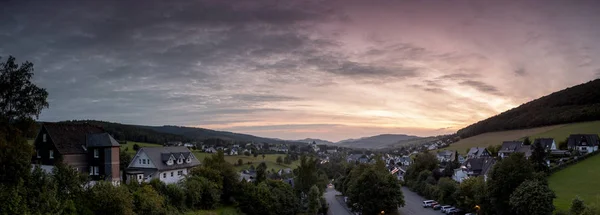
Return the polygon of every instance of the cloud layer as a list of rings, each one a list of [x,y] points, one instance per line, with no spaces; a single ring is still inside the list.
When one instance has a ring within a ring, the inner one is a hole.
[[[95,119],[149,125],[176,124],[250,133],[263,136],[296,139],[310,136],[333,140],[383,133],[404,133],[422,135],[448,133],[542,95],[599,77],[600,29],[595,27],[600,21],[597,1],[562,1],[558,0],[485,2],[464,0],[450,2],[428,1],[278,1],[274,0],[248,1],[157,1],[63,1],[59,3],[38,1],[9,1],[0,11],[0,56],[14,55],[19,61],[32,61],[36,67],[35,82],[50,92],[50,109],[42,111],[41,120]]]

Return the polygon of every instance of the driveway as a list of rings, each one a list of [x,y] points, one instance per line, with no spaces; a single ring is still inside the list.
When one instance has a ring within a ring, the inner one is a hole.
[[[399,209],[400,214],[403,215],[439,215],[443,214],[438,210],[434,210],[430,208],[423,208],[422,205],[422,201],[426,200],[417,194],[411,191],[407,188],[406,187],[402,187],[402,191],[404,195],[405,205],[405,206]]]
[[[336,199],[336,195],[341,195],[341,193],[336,190],[331,186],[332,187],[328,187],[324,195],[326,200],[329,205],[329,211],[328,215],[350,215],[350,214],[346,208]]]

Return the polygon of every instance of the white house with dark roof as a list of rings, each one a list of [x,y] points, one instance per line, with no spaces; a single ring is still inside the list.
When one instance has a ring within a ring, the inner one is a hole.
[[[127,175],[127,181],[137,180],[139,182],[148,182],[153,179],[157,178],[161,181],[167,184],[177,183],[186,176],[193,167],[200,165],[200,163],[190,150],[186,147],[145,147],[140,148],[125,171]]]
[[[473,158],[490,157],[491,157],[491,154],[486,148],[482,147],[471,147],[467,154],[467,159]]]
[[[571,134],[568,138],[568,142],[567,144],[569,149],[581,151],[580,152],[590,153],[598,150],[598,148],[600,144],[600,139],[597,134]]]

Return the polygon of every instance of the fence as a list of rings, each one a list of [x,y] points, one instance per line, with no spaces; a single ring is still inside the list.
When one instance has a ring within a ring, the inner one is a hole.
[[[600,150],[599,150],[580,156],[578,156],[573,159],[571,159],[557,166],[550,168],[550,174],[554,173],[565,168],[569,166],[577,163],[595,155],[599,153],[600,153]]]

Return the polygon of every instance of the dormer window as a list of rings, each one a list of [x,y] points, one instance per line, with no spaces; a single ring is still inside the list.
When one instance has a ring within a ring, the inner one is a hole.
[[[167,165],[170,165],[168,166],[173,165],[173,163],[174,163],[172,158],[171,158],[167,161]]]
[[[99,158],[99,150],[98,149],[94,149],[94,158]]]
[[[186,160],[186,163],[191,163],[191,158],[189,156]]]
[[[177,164],[182,164],[183,162],[183,160],[184,159],[180,158],[177,160]]]

